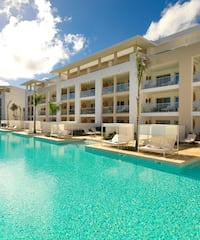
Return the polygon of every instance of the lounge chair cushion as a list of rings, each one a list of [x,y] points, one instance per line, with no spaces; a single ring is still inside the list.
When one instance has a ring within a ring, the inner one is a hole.
[[[147,145],[152,147],[153,148],[159,148],[161,145],[161,137],[159,136],[152,136],[149,140],[149,141]]]

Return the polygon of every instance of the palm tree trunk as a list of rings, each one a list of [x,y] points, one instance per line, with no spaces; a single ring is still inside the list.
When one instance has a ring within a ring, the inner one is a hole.
[[[140,110],[140,86],[138,86],[138,94],[136,104],[137,104],[136,121],[136,139],[135,146],[135,150],[138,151],[139,139],[139,126]]]

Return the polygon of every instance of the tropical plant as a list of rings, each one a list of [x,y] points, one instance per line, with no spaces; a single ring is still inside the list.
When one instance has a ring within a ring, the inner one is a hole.
[[[9,127],[9,107],[12,101],[13,100],[9,100],[9,102],[7,104],[7,124]]]
[[[49,101],[48,104],[49,102],[49,113],[51,116],[56,115],[56,113],[60,110],[60,106],[56,104]]]
[[[136,59],[136,63],[137,77],[138,86],[137,90],[136,107],[136,135],[135,148],[136,152],[138,150],[139,138],[139,131],[140,113],[140,100],[141,84],[143,77],[144,72],[147,66],[147,59],[145,55],[143,53],[141,48],[136,44],[134,48],[135,55]]]
[[[13,103],[10,108],[13,112],[13,117],[16,121],[17,117],[16,109],[17,110],[18,109],[18,105],[17,105],[14,103]]]
[[[36,92],[35,90],[33,97],[34,111],[34,117],[33,115],[34,119],[34,133],[36,133],[36,110],[38,105],[41,101],[42,100],[42,96],[36,93]]]
[[[18,107],[20,113],[19,114],[19,120],[23,119],[22,118],[22,110],[20,104]]]

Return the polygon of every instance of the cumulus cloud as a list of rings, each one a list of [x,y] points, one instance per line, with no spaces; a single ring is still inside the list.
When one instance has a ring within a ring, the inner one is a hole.
[[[182,4],[179,0],[175,5],[170,5],[165,9],[162,12],[160,20],[157,22],[152,22],[149,27],[144,37],[150,40],[156,40],[163,37],[168,36],[172,34],[183,30],[193,26],[197,24],[200,16],[200,1],[198,0],[191,0],[183,3]]]
[[[0,86],[9,86],[10,84],[8,82],[1,80],[0,81]]]
[[[1,0],[0,5],[0,20],[3,19],[4,25],[0,29],[0,77],[5,80],[16,80],[22,78],[33,78],[38,74],[45,74],[50,72],[57,63],[70,58],[70,57],[83,49],[86,43],[86,38],[80,34],[70,34],[61,35],[60,29],[58,28],[58,24],[63,21],[59,16],[54,16],[56,11],[53,9],[49,0]]]

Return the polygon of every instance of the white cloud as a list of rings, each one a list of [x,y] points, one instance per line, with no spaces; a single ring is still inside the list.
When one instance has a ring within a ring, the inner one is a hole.
[[[1,80],[0,81],[0,86],[9,86],[10,84],[8,82]]]
[[[183,30],[193,26],[197,24],[200,16],[200,0],[192,0],[182,3],[179,1],[174,5],[170,5],[165,9],[164,10],[161,15],[161,19],[157,22],[152,22],[149,27],[144,37],[150,40],[156,40],[163,37],[168,36],[172,34]]]
[[[6,23],[0,31],[0,77],[5,80],[16,80],[22,78],[34,78],[35,75],[40,74],[45,74],[50,72],[56,64],[63,60],[69,59],[72,55],[77,53],[84,47],[86,40],[84,36],[80,34],[66,34],[65,36],[61,36],[60,29],[56,26],[63,20],[58,16],[54,16],[55,9],[53,9],[49,0],[1,0],[0,5],[0,17],[4,17]]]

